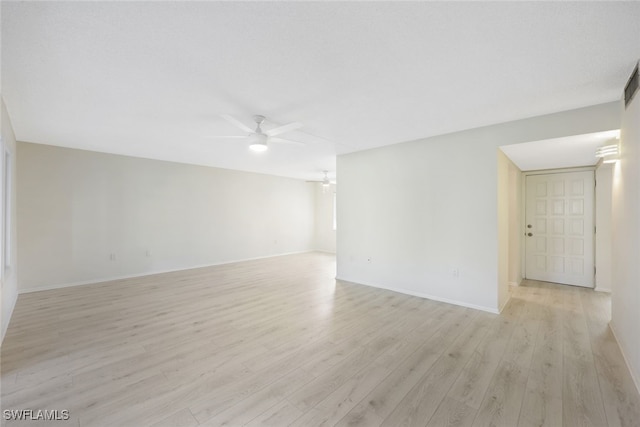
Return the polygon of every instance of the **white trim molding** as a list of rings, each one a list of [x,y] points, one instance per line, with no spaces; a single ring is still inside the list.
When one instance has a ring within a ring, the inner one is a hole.
[[[609,327],[615,339],[619,349],[622,355],[628,370],[631,378],[638,392],[640,393],[640,378],[637,377],[634,372],[627,356],[624,351],[625,346],[624,348],[621,344],[615,331],[613,320],[609,322]]]
[[[450,304],[488,312],[494,314],[500,314],[498,309],[471,304],[451,299],[439,297],[420,292],[418,292],[402,288],[390,287],[377,284],[366,283],[362,283],[338,277],[336,277],[336,280],[353,284],[364,286],[368,286],[400,293]]]
[[[6,325],[3,321],[2,326],[2,328],[0,342],[0,347],[2,343],[6,334],[11,319],[18,299],[19,293],[16,293],[14,298],[10,307],[9,315],[7,316],[7,320]]]
[[[52,285],[34,288],[19,289],[18,293],[21,294],[59,289],[71,287],[89,285],[114,281],[133,278],[157,275],[162,274],[217,266],[242,262],[258,260],[290,255],[303,254],[303,253],[318,252],[314,250],[306,250],[304,251],[292,252],[279,254],[256,257],[244,259],[224,261],[222,262],[197,265],[187,267],[154,271],[133,274],[129,275],[115,276],[83,281],[59,284]]]

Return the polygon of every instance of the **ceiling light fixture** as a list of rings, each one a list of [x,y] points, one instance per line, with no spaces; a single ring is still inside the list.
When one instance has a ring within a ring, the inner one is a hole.
[[[249,135],[248,139],[249,141],[249,147],[252,151],[259,152],[265,152],[268,148],[267,144],[268,136],[263,133],[254,133]]]
[[[603,163],[612,163],[616,162],[619,158],[619,144],[617,139],[614,139],[615,143],[606,145],[598,148],[596,150],[595,156],[603,159]]]

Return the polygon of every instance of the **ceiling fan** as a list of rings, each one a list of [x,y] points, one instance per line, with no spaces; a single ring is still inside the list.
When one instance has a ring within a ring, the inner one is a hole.
[[[242,136],[214,136],[214,138],[222,138],[247,139],[249,143],[249,148],[254,151],[261,152],[268,150],[268,143],[273,142],[305,144],[301,142],[280,138],[276,136],[299,128],[303,126],[300,122],[295,122],[264,131],[260,128],[265,120],[265,116],[261,115],[254,115],[253,118],[256,124],[255,129],[252,129],[236,118],[230,115],[221,115],[221,117],[238,128],[248,133],[248,135]]]
[[[336,184],[336,181],[331,181],[328,176],[328,170],[323,170],[323,175],[324,175],[322,180],[311,180],[306,182],[318,182],[322,183],[323,189],[330,188],[328,187],[332,184]]]

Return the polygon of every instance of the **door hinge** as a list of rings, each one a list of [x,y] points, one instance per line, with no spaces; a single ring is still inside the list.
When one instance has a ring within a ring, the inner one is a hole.
[[[594,276],[596,276],[596,266],[594,266]]]
[[[597,227],[595,226],[594,226],[594,233],[595,235],[597,231]]]

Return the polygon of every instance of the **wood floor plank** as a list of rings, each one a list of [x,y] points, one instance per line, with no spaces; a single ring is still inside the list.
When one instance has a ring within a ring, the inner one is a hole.
[[[185,408],[177,412],[154,424],[150,427],[191,427],[196,426],[199,424],[192,415],[189,410]]]
[[[377,386],[391,371],[388,367],[375,363],[371,363],[352,377],[301,417],[291,424],[292,427],[323,426],[333,426],[339,421],[359,402],[360,402],[369,391]]]
[[[469,358],[465,367],[450,390],[448,395],[474,408],[479,408],[486,391],[500,362],[512,334],[515,329],[520,309],[524,306],[524,302],[516,298],[512,298],[505,309],[504,315],[493,322],[488,333],[483,341]]]
[[[587,289],[530,281],[511,290],[511,300],[499,315],[335,280],[335,257],[317,252],[258,260],[20,295],[0,352],[0,397],[3,409],[69,409],[71,426],[149,426],[242,425],[305,426],[356,425],[499,426],[560,426],[639,427],[640,399],[609,326],[610,297]],[[7,421],[2,425],[62,425],[40,421]]]
[[[604,406],[599,387],[597,375],[593,362],[582,359],[578,359],[565,355],[563,368],[564,374],[562,402],[563,400],[563,425],[568,427],[577,426],[584,426],[595,427],[608,425],[604,411]]]
[[[589,333],[582,304],[580,300],[579,290],[575,289],[569,289],[563,292],[564,297],[563,326],[563,354],[567,357],[574,359],[584,360],[590,363],[594,363]]]
[[[563,342],[563,424],[568,427],[573,426],[596,426],[607,425],[604,409],[604,404],[599,386],[599,382],[583,307],[580,298],[580,289],[570,288],[564,291]]]
[[[427,427],[470,427],[472,424],[477,412],[475,409],[450,397],[446,397],[440,404],[436,412],[427,425]]]
[[[314,376],[300,369],[298,369],[283,377],[267,387],[259,391],[248,396],[229,408],[206,421],[200,423],[200,425],[209,426],[236,426],[246,424],[267,410],[283,400],[288,396],[298,392],[304,385],[313,380]]]
[[[549,389],[549,383],[538,379],[530,372],[526,387],[525,393],[518,422],[518,427],[552,427],[562,425],[563,414],[562,397],[555,389]]]
[[[552,305],[552,294],[548,293],[542,306],[542,315],[536,341],[526,389],[518,425],[520,427],[551,427],[562,425],[562,399],[563,375],[562,320],[561,309]]]
[[[400,366],[396,369],[341,420],[337,425],[372,425],[378,421],[383,422],[393,411],[397,405],[416,384],[438,359],[445,350],[468,325],[473,317],[471,312],[454,312],[450,318],[431,336],[424,341],[421,347],[407,357]]]
[[[475,427],[495,426],[508,427],[516,426],[518,422],[522,400],[525,391],[527,378],[527,372],[520,366],[511,362],[504,361],[499,364],[492,381],[478,410],[477,415],[472,425]]]
[[[259,415],[247,424],[247,427],[252,427],[269,426],[274,427],[287,426],[300,417],[303,413],[293,405],[285,399],[280,402]]]
[[[359,348],[350,354],[348,358],[330,369],[323,375],[310,382],[293,396],[287,399],[301,410],[305,412],[311,409],[350,379],[361,367],[366,366],[374,361],[377,353],[373,351],[368,346]],[[390,348],[394,341],[386,337],[381,337],[380,340],[383,344],[382,349],[386,349]]]
[[[397,405],[393,411],[383,422],[383,426],[425,426],[438,408],[439,403],[443,400],[449,389],[463,368],[468,358],[474,351],[476,347],[486,334],[488,316],[478,313],[478,315],[472,318],[471,323],[444,352],[432,367]]]

